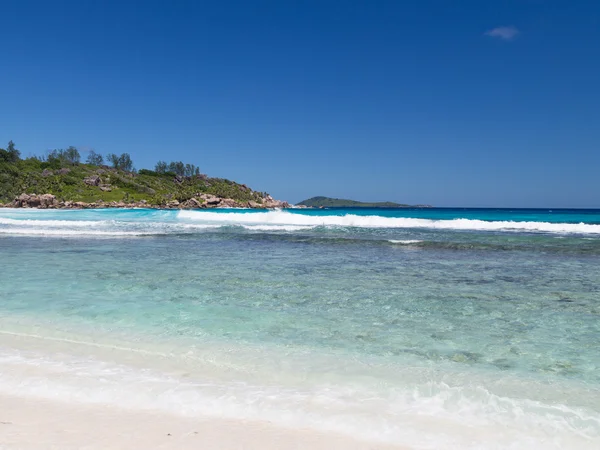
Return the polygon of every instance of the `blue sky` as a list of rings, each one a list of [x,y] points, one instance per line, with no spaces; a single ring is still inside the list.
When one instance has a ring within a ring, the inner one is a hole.
[[[0,42],[0,146],[12,138],[25,156],[71,145],[104,153],[130,152],[137,168],[152,168],[159,158],[194,163],[206,174],[234,179],[292,202],[316,195],[451,206],[563,207],[600,207],[600,1],[495,0],[483,1],[178,1],[1,1],[2,35]]]

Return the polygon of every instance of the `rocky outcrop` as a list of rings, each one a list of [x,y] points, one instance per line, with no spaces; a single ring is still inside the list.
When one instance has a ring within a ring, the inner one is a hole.
[[[56,199],[54,195],[50,194],[44,194],[40,195],[32,194],[27,194],[23,193],[14,200],[12,204],[7,206],[26,208],[39,208],[41,209],[54,208],[58,207],[59,203]]]
[[[229,198],[223,198],[211,194],[199,193],[194,197],[181,202],[175,199],[169,201],[165,204],[157,205],[149,204],[145,199],[137,202],[108,202],[100,201],[88,203],[84,202],[58,201],[54,195],[50,194],[43,194],[41,195],[24,193],[15,198],[13,202],[5,205],[0,204],[0,207],[25,208],[54,209],[84,209],[107,208],[137,208],[196,209],[219,208],[253,208],[257,209],[270,208],[286,208],[290,206],[287,202],[276,200],[269,196],[265,197],[262,203],[254,201],[240,201]],[[99,184],[101,190],[111,190],[110,186]],[[95,182],[95,180],[90,180],[90,182]]]
[[[270,195],[267,195],[264,199],[263,207],[271,209],[276,208],[287,208],[290,206],[288,202],[273,199]]]
[[[179,207],[182,209],[196,209],[205,207],[202,202],[195,198],[192,198],[180,204]]]
[[[217,207],[221,200],[221,198],[210,194],[199,194],[198,197],[199,198],[203,200],[207,207]]]

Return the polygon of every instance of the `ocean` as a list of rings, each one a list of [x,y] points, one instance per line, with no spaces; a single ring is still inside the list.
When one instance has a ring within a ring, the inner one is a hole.
[[[135,410],[162,411],[182,416],[266,420],[276,424],[335,432],[377,443],[392,443],[418,449],[600,449],[600,210],[408,209],[244,210],[46,210],[0,209],[0,393],[70,402],[116,405]]]

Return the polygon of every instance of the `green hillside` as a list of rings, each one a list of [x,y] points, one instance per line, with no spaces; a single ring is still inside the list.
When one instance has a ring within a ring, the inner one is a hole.
[[[332,198],[321,196],[317,196],[303,201],[297,204],[298,205],[310,207],[378,207],[387,207],[391,208],[404,207],[410,207],[410,205],[402,204],[391,202],[362,202],[353,200]]]
[[[173,201],[184,202],[203,193],[237,201],[242,206],[247,206],[248,202],[256,203],[255,207],[268,204],[272,199],[265,193],[255,191],[244,185],[226,179],[209,177],[200,173],[195,166],[178,162],[168,164],[163,162],[157,163],[155,170],[135,170],[129,154],[115,155],[107,155],[108,164],[104,164],[104,157],[91,151],[86,163],[81,162],[78,150],[73,147],[65,150],[56,150],[43,157],[30,157],[23,160],[11,141],[7,149],[0,149],[0,203],[9,203],[22,193],[33,194],[53,194],[60,202],[123,202],[130,203],[145,200],[148,204],[159,206]]]

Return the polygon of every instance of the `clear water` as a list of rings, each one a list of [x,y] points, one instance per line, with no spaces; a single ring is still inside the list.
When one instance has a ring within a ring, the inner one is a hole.
[[[80,402],[115,403],[127,408],[160,409],[182,415],[264,419],[287,425],[331,430],[374,441],[397,443],[415,448],[600,448],[600,211],[431,209],[415,210],[171,211],[135,210],[50,211],[0,209],[0,391]]]

